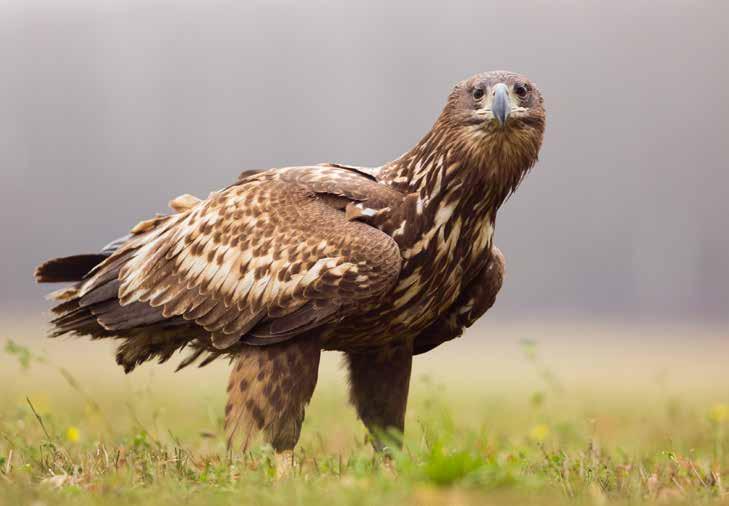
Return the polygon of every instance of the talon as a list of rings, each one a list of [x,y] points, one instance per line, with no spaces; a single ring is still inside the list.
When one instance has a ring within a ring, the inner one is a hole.
[[[293,450],[283,450],[285,451],[275,453],[275,459],[276,479],[281,480],[286,479],[294,475],[296,464]]]
[[[383,457],[382,465],[383,469],[385,475],[390,478],[397,478],[398,475],[396,467],[392,456],[386,453]]]

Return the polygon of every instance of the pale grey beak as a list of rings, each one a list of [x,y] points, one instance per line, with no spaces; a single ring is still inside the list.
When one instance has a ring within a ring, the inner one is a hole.
[[[504,126],[511,112],[511,101],[508,89],[506,85],[502,83],[498,83],[494,88],[491,109],[500,126]]]

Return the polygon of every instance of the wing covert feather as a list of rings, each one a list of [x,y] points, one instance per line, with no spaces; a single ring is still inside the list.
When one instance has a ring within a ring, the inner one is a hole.
[[[374,301],[392,288],[399,274],[401,259],[399,249],[391,237],[364,223],[346,220],[345,213],[327,204],[319,192],[372,203],[380,207],[387,205],[391,190],[345,169],[329,168],[330,180],[318,173],[323,167],[308,171],[284,169],[260,173],[223,190],[171,217],[152,232],[134,237],[116,253],[129,257],[119,273],[119,300],[123,306],[143,302],[160,309],[166,318],[181,317],[195,322],[209,332],[216,347],[227,348],[258,325],[255,335],[256,344],[279,340],[337,317],[343,312]],[[101,278],[104,274],[103,266],[93,276]],[[114,255],[107,262],[113,264]]]

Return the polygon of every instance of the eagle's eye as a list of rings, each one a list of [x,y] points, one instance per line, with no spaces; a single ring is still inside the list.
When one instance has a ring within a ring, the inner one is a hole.
[[[514,91],[518,97],[522,98],[526,97],[529,91],[529,89],[528,85],[519,83],[514,85]]]
[[[479,88],[475,88],[473,92],[473,97],[475,100],[479,100],[484,96],[484,92],[483,89]]]

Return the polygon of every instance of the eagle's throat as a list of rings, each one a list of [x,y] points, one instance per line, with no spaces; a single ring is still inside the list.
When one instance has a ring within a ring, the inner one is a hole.
[[[423,205],[434,204],[438,197],[450,192],[454,188],[460,188],[459,194],[464,198],[472,196],[485,202],[485,207],[495,212],[518,186],[537,159],[540,142],[530,142],[529,138],[518,133],[511,135],[504,133],[489,135],[483,132],[459,131],[453,132],[453,127],[443,127],[438,123],[414,148],[383,167],[379,177],[382,181],[405,193],[416,193],[420,195]]]

